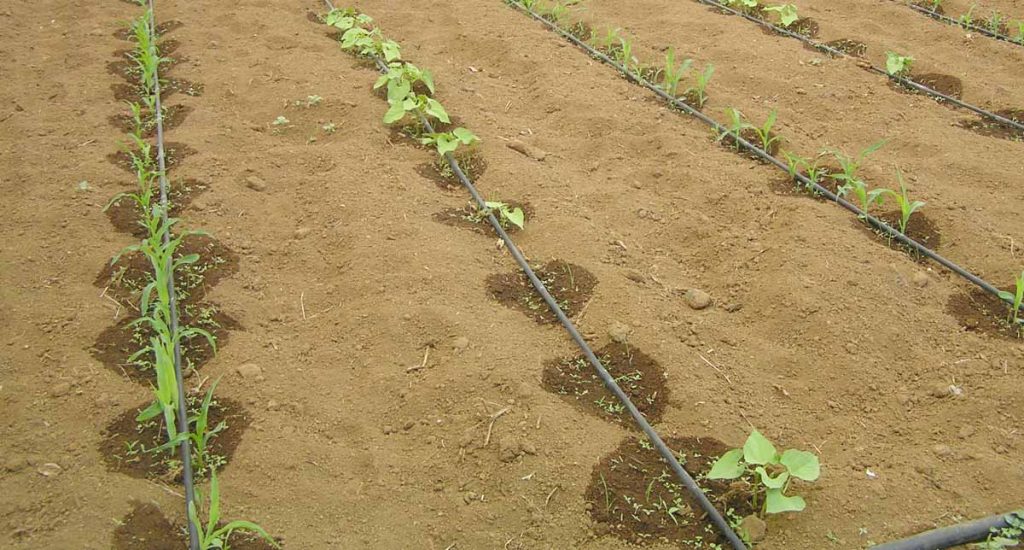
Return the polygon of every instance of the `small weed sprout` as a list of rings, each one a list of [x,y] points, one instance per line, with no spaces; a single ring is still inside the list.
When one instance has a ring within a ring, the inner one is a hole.
[[[968,11],[960,16],[958,20],[960,24],[965,30],[972,26],[973,26],[974,20],[973,13],[977,6],[976,4],[972,4],[972,5]]]
[[[706,478],[711,479],[746,479],[753,487],[753,504],[756,509],[760,506],[760,515],[803,511],[806,506],[804,499],[796,495],[790,496],[786,494],[794,478],[812,482],[820,477],[820,466],[818,457],[812,453],[793,449],[786,450],[780,454],[771,442],[755,429],[750,435],[742,448],[728,451],[714,463]]]
[[[1019,548],[1024,542],[1024,509],[1019,509],[1003,516],[1008,526],[1000,528],[992,528],[988,537],[984,542],[971,545],[971,548],[977,550],[1004,550],[1010,548]]]
[[[1021,275],[1015,279],[1015,292],[1011,293],[1007,291],[999,291],[999,297],[1004,300],[1012,302],[1012,306],[1008,304],[1009,308],[1008,322],[1019,329],[1024,329],[1024,318],[1021,317],[1021,308],[1024,301],[1024,270]]]
[[[684,60],[677,66],[675,62],[675,54],[674,49],[670,49],[666,56],[665,66],[662,72],[662,82],[659,87],[668,94],[674,98],[678,96],[677,92],[680,80],[690,71],[693,64],[693,60],[688,58]]]
[[[470,146],[480,140],[473,132],[465,128],[460,127],[448,132],[428,134],[420,138],[420,141],[423,145],[434,146],[440,158],[456,151],[460,145]]]
[[[196,488],[196,498],[190,503],[188,512],[191,520],[197,527],[199,534],[199,549],[204,550],[210,550],[227,549],[230,536],[236,531],[249,532],[258,535],[275,548],[280,548],[277,543],[261,526],[249,521],[237,520],[229,522],[222,526],[218,526],[221,520],[220,514],[219,485],[216,472],[212,470],[210,481],[210,498],[207,507],[207,520],[204,525],[199,516],[199,512],[195,503],[204,500],[198,488]]]
[[[904,56],[889,50],[886,54],[886,70],[889,75],[893,77],[902,78],[908,76],[911,70],[914,58],[910,56]]]
[[[335,123],[329,122],[324,124],[321,128],[325,133],[330,134],[335,133],[337,128]]]
[[[777,5],[765,7],[763,11],[770,12],[777,12],[779,15],[781,24],[784,28],[788,28],[796,22],[799,18],[796,5],[791,4],[783,4],[781,5]]]
[[[892,190],[886,189],[883,192],[893,197],[897,202],[900,208],[900,216],[899,224],[901,233],[906,234],[906,230],[911,216],[915,212],[927,204],[922,201],[912,201],[909,196],[906,188],[904,179],[901,171],[897,168],[897,177],[901,191],[898,193]]]
[[[699,109],[703,108],[708,99],[706,93],[706,89],[714,73],[714,65],[708,64],[703,72],[699,73],[695,78],[695,82],[693,86],[684,91],[684,95],[693,97],[697,103],[696,107]]]

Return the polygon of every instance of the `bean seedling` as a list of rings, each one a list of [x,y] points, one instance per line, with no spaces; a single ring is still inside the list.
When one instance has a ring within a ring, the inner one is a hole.
[[[418,83],[422,82],[432,96],[435,92],[435,87],[431,71],[420,69],[411,63],[405,62],[393,62],[388,65],[388,69],[386,73],[380,76],[374,85],[375,90],[387,85],[389,94],[393,88],[407,85],[410,90]]]
[[[674,98],[677,97],[678,86],[680,81],[690,70],[694,61],[688,58],[684,60],[677,66],[675,62],[675,54],[674,49],[670,49],[666,56],[665,67],[662,72],[662,81],[660,88]]]
[[[695,85],[684,91],[684,95],[693,97],[697,103],[697,108],[701,109],[707,101],[706,89],[714,73],[714,65],[708,64],[703,72],[702,72],[695,77]]]
[[[520,230],[524,229],[525,215],[521,208],[517,207],[511,207],[505,203],[494,201],[485,201],[486,208],[478,211],[476,215],[476,220],[481,220],[491,213],[498,213],[499,222],[503,225],[511,224],[517,226]]]
[[[889,50],[886,54],[886,70],[889,75],[895,77],[904,77],[909,75],[914,59],[912,56],[904,56]]]
[[[901,233],[906,234],[906,229],[912,214],[927,204],[922,201],[912,201],[909,197],[901,171],[897,168],[897,177],[900,187],[900,193],[887,189],[883,190],[887,195],[891,195],[897,202],[900,208],[900,216],[899,224]]]
[[[781,5],[777,5],[765,7],[763,11],[770,12],[777,12],[779,15],[781,24],[784,28],[788,28],[796,22],[799,18],[796,5],[791,4],[783,4]]]
[[[237,531],[254,533],[262,538],[275,548],[279,548],[277,542],[261,527],[255,523],[249,521],[237,520],[229,522],[222,526],[218,526],[221,520],[220,516],[219,485],[215,470],[211,473],[210,484],[210,496],[207,513],[207,520],[205,524],[201,521],[195,502],[203,500],[200,491],[196,488],[196,498],[190,502],[188,511],[190,519],[197,527],[199,534],[199,549],[204,550],[229,550],[228,541],[233,533]]]
[[[393,124],[403,119],[407,113],[416,112],[424,116],[430,116],[444,123],[450,123],[450,119],[444,107],[436,100],[426,95],[415,93],[409,81],[399,81],[393,86],[389,85],[388,95],[387,99],[390,105],[389,110],[384,114],[383,120],[385,124]]]
[[[755,429],[750,435],[742,448],[729,450],[715,462],[707,476],[708,479],[746,479],[753,489],[753,504],[756,509],[760,505],[760,515],[803,511],[806,506],[804,499],[797,495],[790,496],[786,495],[791,483],[794,478],[812,482],[820,477],[820,466],[818,457],[811,452],[789,449],[780,454],[772,443]]]
[[[999,528],[991,528],[989,536],[984,542],[972,544],[971,548],[977,550],[1005,550],[1011,548],[1019,548],[1024,541],[1024,509],[1020,509],[1009,513],[1003,516],[1007,526]]]
[[[999,291],[1000,298],[1006,301],[1012,301],[1012,305],[1009,305],[1009,313],[1008,320],[1012,326],[1018,327],[1019,329],[1024,328],[1024,318],[1021,317],[1021,307],[1024,302],[1024,270],[1015,280],[1016,285],[1014,294],[1007,291]]]
[[[465,128],[460,127],[448,132],[428,134],[420,138],[420,142],[424,145],[434,146],[439,156],[443,157],[448,154],[456,151],[460,145],[464,145],[468,146],[479,141],[479,138],[469,130]]]

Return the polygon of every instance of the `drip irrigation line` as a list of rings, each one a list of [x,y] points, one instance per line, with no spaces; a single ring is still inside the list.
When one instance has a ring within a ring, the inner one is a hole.
[[[865,64],[864,68],[871,72],[884,76],[893,81],[938,99],[968,110],[974,113],[1015,129],[1024,132],[1024,124],[968,103],[907,78],[899,76],[891,75],[886,71],[870,64]],[[827,53],[835,57],[853,58],[848,54],[840,50],[774,24],[762,19],[724,5],[715,0],[695,0],[700,3],[716,7],[732,15],[736,15],[770,29],[778,33],[798,40],[816,49]]]
[[[625,407],[634,421],[641,429],[680,481],[692,495],[711,521],[725,538],[734,550],[747,550],[746,545],[692,477],[687,473],[673,453],[603,365],[589,345],[534,271],[513,240],[501,225],[498,219],[465,173],[452,153],[446,153],[444,157],[452,171],[469,193],[481,211],[487,212],[487,219],[523,272],[579,348],[607,387]],[[418,113],[421,124],[430,133],[434,132],[432,125],[423,115]],[[388,67],[379,57],[373,57],[379,70],[387,73]],[[331,0],[323,0],[329,10],[335,9]]]
[[[941,22],[971,30],[992,38],[1010,43],[1019,46],[1024,46],[1024,36],[1019,41],[1008,36],[969,23],[965,23],[916,4],[909,4],[910,8]]]
[[[1006,515],[996,515],[964,523],[928,531],[906,538],[877,545],[871,547],[871,550],[942,550],[961,545],[984,540],[995,530],[1001,529],[1009,526]]]
[[[936,262],[1008,304],[1012,306],[1012,301],[1001,296],[998,288],[953,262],[868,213],[802,174],[796,173],[793,177],[806,187],[834,202],[866,221],[869,225],[904,244],[920,254]],[[585,51],[593,57],[615,68],[629,80],[650,90],[676,108],[690,115],[711,127],[719,135],[729,130],[712,118],[666,92],[646,79],[631,71],[613,59],[523,5],[517,0],[505,0],[510,4],[543,24]],[[771,164],[789,174],[788,166],[764,150],[739,136],[731,136],[738,146],[752,153],[761,160]]]
[[[170,330],[173,340],[173,362],[178,398],[177,413],[178,433],[186,433],[190,431],[188,423],[185,389],[181,364],[181,348],[178,333],[179,323],[174,279],[173,258],[168,256],[166,268],[168,275]],[[164,147],[162,101],[158,65],[154,70],[154,84],[153,89],[156,126],[156,142],[162,223],[166,227],[168,223],[168,200],[169,184],[166,175],[166,156]],[[194,477],[191,461],[191,446],[188,437],[182,439],[179,447],[182,464],[185,499],[185,513],[189,534],[189,550],[199,550],[199,540],[198,529],[189,513],[193,506],[194,492]],[[156,50],[157,34],[155,20],[155,0],[148,0],[149,10],[149,28],[153,49]],[[163,233],[163,245],[167,246],[170,240],[170,230]]]

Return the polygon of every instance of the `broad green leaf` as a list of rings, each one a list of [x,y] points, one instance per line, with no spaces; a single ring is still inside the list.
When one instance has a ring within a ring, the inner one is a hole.
[[[381,43],[381,50],[384,55],[386,61],[389,62],[400,59],[400,45],[393,41],[389,40]]]
[[[461,141],[464,145],[470,145],[475,142],[480,140],[474,133],[469,130],[465,128],[460,127],[453,130],[452,134]]]
[[[403,103],[396,103],[392,105],[384,116],[383,120],[385,124],[392,124],[399,121],[404,117],[406,112],[402,104]]]
[[[804,499],[799,496],[787,496],[782,493],[781,489],[768,489],[766,493],[765,511],[772,514],[788,512],[798,512],[804,510],[806,506]]]
[[[769,489],[782,489],[788,480],[790,475],[788,472],[784,472],[773,478],[762,466],[759,466],[754,470],[759,474],[762,484]]]
[[[390,74],[384,74],[386,75],[381,75],[375,83],[372,89],[376,90],[388,83],[392,78]]]
[[[748,438],[743,448],[743,455],[744,459],[747,463],[761,465],[778,463],[778,454],[773,444],[758,431],[754,429]]]
[[[402,79],[397,79],[389,81],[388,90],[387,99],[390,104],[400,103],[406,100],[409,96],[411,92],[411,85],[406,81]]]
[[[426,98],[426,113],[431,115],[445,123],[450,123],[450,119],[447,113],[441,104],[437,101],[431,98]]]
[[[452,139],[447,135],[442,134],[438,135],[436,145],[439,156],[445,156],[446,154],[454,152],[458,148],[459,142],[456,140]]]
[[[818,479],[820,475],[820,465],[818,457],[814,454],[810,452],[792,449],[789,449],[783,452],[780,461],[787,469],[791,475],[800,479],[807,481],[814,481]]]
[[[153,418],[154,418],[162,412],[162,406],[158,401],[154,401],[145,409],[139,412],[136,418],[136,422],[145,422]]]
[[[732,449],[724,454],[713,464],[711,469],[707,476],[710,479],[735,479],[741,476],[745,472],[744,468],[740,463],[741,458],[743,458],[744,453],[742,449]]]
[[[420,75],[420,79],[424,82],[431,94],[435,94],[435,86],[432,75],[429,70],[423,70]]]
[[[1004,291],[999,291],[998,295],[1001,299],[1005,300],[1010,301],[1014,300],[1014,296],[1015,295],[1010,292]]]
[[[511,223],[515,225],[520,229],[524,229],[525,215],[521,208],[515,208],[507,211],[507,208],[504,212],[506,219]]]

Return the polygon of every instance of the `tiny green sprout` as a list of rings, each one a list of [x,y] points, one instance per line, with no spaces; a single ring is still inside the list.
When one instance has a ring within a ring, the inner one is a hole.
[[[753,488],[753,504],[756,509],[760,505],[760,515],[803,511],[806,506],[804,499],[796,495],[790,496],[786,494],[794,478],[812,482],[820,477],[820,466],[818,457],[812,453],[793,449],[786,450],[780,454],[772,443],[755,429],[750,435],[742,448],[728,451],[715,462],[707,476],[708,479],[735,479],[744,478],[750,481]]]
[[[693,60],[688,58],[684,60],[677,66],[675,62],[675,50],[670,48],[666,56],[665,67],[662,72],[662,81],[660,88],[672,97],[678,97],[677,92],[680,80],[689,72],[693,64]]]
[[[931,11],[936,12],[941,8],[943,0],[931,0]]]
[[[719,130],[719,134],[716,141],[721,142],[727,138],[732,138],[732,144],[736,149],[740,149],[740,143],[741,135],[744,130],[756,128],[744,120],[744,116],[742,112],[735,108],[729,107],[724,110],[729,118],[729,125],[723,127]]]
[[[503,202],[491,201],[485,201],[486,210],[480,212],[482,218],[493,211],[498,213],[499,220],[502,224],[511,223],[521,230],[524,229],[525,215],[522,209],[518,207],[513,208]]]
[[[324,124],[321,128],[325,133],[332,134],[336,132],[336,124],[332,122],[329,122]]]
[[[766,11],[777,12],[779,15],[781,24],[784,28],[788,28],[796,22],[799,18],[796,5],[790,4],[782,4],[780,5],[769,6],[763,9]]]
[[[1024,318],[1021,317],[1021,307],[1024,302],[1024,270],[1021,275],[1015,279],[1015,292],[1011,293],[1007,291],[999,291],[999,297],[1008,302],[1012,302],[1012,305],[1009,305],[1009,312],[1008,321],[1014,326],[1020,325],[1020,328],[1024,328]]]
[[[220,514],[219,485],[215,470],[211,471],[210,486],[210,495],[207,513],[207,520],[205,524],[200,519],[196,501],[204,501],[197,487],[195,500],[189,502],[188,514],[191,521],[199,529],[199,550],[220,550],[228,548],[228,542],[234,531],[254,533],[275,548],[280,548],[276,541],[261,527],[253,522],[240,520],[232,521],[220,526],[221,521]]]
[[[305,102],[306,107],[310,107],[319,105],[323,100],[322,96],[316,95],[307,96],[306,103]]]
[[[1003,518],[1006,524],[1006,527],[995,528],[991,528],[988,536],[985,541],[970,545],[970,548],[977,550],[1005,550],[1011,548],[1020,548],[1024,541],[1024,509],[1020,509],[1006,514]]]
[[[286,117],[282,116],[278,116],[272,123],[273,126],[283,126],[289,124],[290,122]]]
[[[909,75],[914,59],[912,56],[904,56],[889,50],[886,54],[886,70],[889,75],[895,77],[904,77]]]
[[[988,21],[988,30],[994,34],[1001,34],[1005,23],[1007,22],[1008,18],[996,10],[991,15]]]
[[[973,12],[977,8],[977,4],[973,4],[968,11],[959,17],[959,21],[960,25],[966,29],[973,25],[974,21]]]
[[[821,165],[821,161],[825,153],[819,154],[812,162],[811,160],[785,150],[783,150],[782,155],[786,160],[789,173],[794,180],[797,180],[797,174],[803,173],[812,184],[805,184],[808,190],[814,191],[813,184],[820,184],[823,178],[828,176],[827,169]]]
[[[709,63],[706,67],[704,71],[699,74],[695,77],[695,85],[684,91],[684,96],[692,96],[697,102],[696,108],[701,109],[707,101],[706,89],[714,73],[714,65]]]
[[[603,35],[597,35],[596,32],[592,38],[593,44],[596,47],[603,50],[609,50],[614,46],[618,44],[621,39],[619,34],[621,30],[618,28],[607,27]]]
[[[425,145],[434,146],[441,157],[456,151],[460,144],[468,146],[479,141],[479,138],[469,130],[465,128],[460,127],[449,132],[428,134],[420,139],[420,142]]]
[[[899,224],[901,233],[906,234],[906,229],[912,214],[927,204],[922,201],[912,201],[909,196],[906,188],[904,179],[901,171],[897,168],[897,177],[900,187],[900,193],[887,189],[883,190],[887,195],[891,195],[897,202],[900,208],[900,216]]]
[[[781,140],[781,137],[773,135],[771,131],[777,119],[777,111],[773,109],[770,113],[765,123],[760,127],[751,125],[750,127],[756,132],[761,142],[762,149],[770,154],[770,150],[775,144]]]
[[[1017,36],[1013,40],[1019,44],[1024,46],[1024,20],[1018,20],[1013,22],[1017,27]]]

